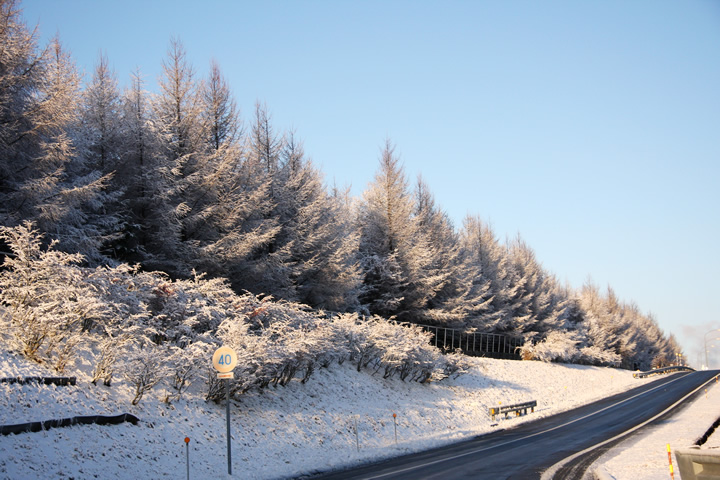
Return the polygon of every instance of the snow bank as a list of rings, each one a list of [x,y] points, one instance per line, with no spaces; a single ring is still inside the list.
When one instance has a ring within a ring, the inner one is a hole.
[[[632,387],[646,381],[632,378],[632,372],[610,368],[470,358],[470,369],[465,375],[426,385],[369,375],[346,363],[319,370],[305,385],[295,380],[285,387],[271,388],[243,396],[241,401],[234,401],[231,410],[233,475],[238,478],[261,479],[291,477],[306,473],[429,448],[556,413]],[[142,420],[139,425],[77,426],[34,433],[0,437],[0,478],[185,478],[185,436],[190,437],[191,478],[208,478],[226,475],[225,405],[204,402],[204,385],[194,385],[183,398],[169,405],[160,401],[166,393],[161,387],[150,392],[137,407],[130,404],[133,396],[131,386],[119,380],[110,387],[89,384],[89,377],[80,372],[77,386],[0,384],[0,425],[81,415],[132,413]],[[52,373],[13,355],[0,352],[0,377]],[[536,412],[520,418],[499,419],[495,427],[487,411],[492,406],[522,402],[537,399]],[[397,413],[397,445],[394,436],[393,413]],[[357,421],[358,436],[353,432]]]
[[[686,449],[695,443],[720,416],[720,388],[717,383],[711,383],[706,393],[704,392],[690,404],[681,409],[678,413],[671,417],[652,424],[625,440],[602,456],[588,471],[598,471],[596,476],[604,480],[655,480],[659,478],[669,478],[669,467],[667,451],[667,444],[670,444],[676,478],[680,478],[674,452],[678,449]],[[720,449],[720,432],[715,431],[701,448],[706,449]]]

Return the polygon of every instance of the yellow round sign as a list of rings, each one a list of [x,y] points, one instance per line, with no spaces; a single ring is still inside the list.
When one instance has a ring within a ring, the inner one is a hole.
[[[223,373],[231,372],[235,367],[237,363],[237,356],[235,351],[231,348],[226,346],[222,346],[215,351],[213,357],[213,363],[214,367],[218,372]]]

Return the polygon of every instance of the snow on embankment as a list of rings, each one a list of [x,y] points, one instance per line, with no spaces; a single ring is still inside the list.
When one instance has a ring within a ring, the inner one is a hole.
[[[679,449],[687,449],[698,441],[707,431],[709,426],[720,417],[720,385],[716,382],[711,382],[691,403],[680,407],[675,415],[652,423],[640,431],[632,435],[611,449],[596,461],[589,470],[594,471],[597,477],[606,480],[618,479],[655,480],[669,477],[669,465],[667,451],[667,444],[671,447],[672,457],[676,478],[679,476],[675,453]],[[704,450],[720,451],[720,432],[716,429],[701,447]]]
[[[284,388],[269,388],[243,396],[241,401],[234,401],[231,409],[233,474],[238,478],[258,479],[292,477],[300,474],[425,449],[562,411],[646,382],[632,378],[632,372],[610,368],[469,358],[470,367],[465,374],[436,383],[422,384],[372,376],[347,363],[319,369],[305,385],[295,380]],[[110,387],[92,385],[81,373],[76,386],[0,384],[0,425],[82,415],[132,413],[142,420],[138,425],[99,426],[91,425],[54,429],[37,433],[0,436],[0,478],[131,478],[185,478],[185,436],[190,437],[191,478],[222,477],[227,471],[224,404],[205,403],[203,386],[192,388],[179,400],[169,405],[161,402],[165,391],[152,390],[137,407],[130,404],[134,394],[128,384],[119,380]],[[492,406],[522,402],[537,399],[536,412],[520,418],[498,419],[499,426],[493,426],[487,410]],[[0,377],[51,373],[12,354],[0,353]],[[397,413],[397,445],[394,436],[393,413]],[[357,421],[358,437],[353,432]]]

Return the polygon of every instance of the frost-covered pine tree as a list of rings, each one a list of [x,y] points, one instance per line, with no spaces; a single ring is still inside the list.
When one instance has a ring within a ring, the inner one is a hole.
[[[429,187],[422,177],[418,177],[415,190],[415,206],[414,217],[416,222],[417,236],[423,239],[415,253],[426,258],[419,266],[415,276],[420,287],[416,290],[421,296],[418,301],[420,308],[419,321],[462,326],[475,309],[477,304],[482,301],[473,290],[472,279],[465,260],[458,235],[446,213],[439,208]]]
[[[121,97],[116,76],[109,65],[108,58],[104,55],[100,55],[91,80],[82,93],[82,106],[80,114],[81,126],[80,136],[78,143],[90,166],[105,174],[117,171],[121,166],[119,162],[122,150],[124,148],[120,121],[121,107]]]
[[[469,216],[465,218],[460,235],[469,273],[472,279],[474,293],[478,300],[475,311],[469,317],[467,321],[469,326],[485,332],[506,331],[511,328],[510,319],[506,309],[507,302],[508,262],[507,251],[498,241],[491,227],[477,216]]]
[[[249,179],[243,164],[244,152],[241,125],[234,99],[217,63],[212,62],[209,77],[201,89],[201,116],[203,123],[201,148],[196,154],[195,171],[184,179],[183,196],[185,214],[182,219],[183,231],[183,240],[188,246],[199,268],[214,275],[226,274],[231,263],[245,260],[245,254],[253,249],[242,245],[251,238],[245,236],[244,225],[250,216],[255,215],[256,184],[249,185],[245,182]]]
[[[112,243],[113,254],[116,258],[132,263],[142,262],[148,269],[157,269],[166,263],[161,243],[165,229],[165,223],[170,207],[164,192],[168,189],[167,178],[162,175],[163,158],[160,154],[160,135],[153,120],[149,96],[145,89],[141,73],[137,71],[132,74],[130,86],[122,93],[119,119],[122,139],[122,147],[118,161],[119,168],[114,173],[114,181],[123,188],[122,205],[123,237]]]
[[[0,74],[0,121],[3,127],[0,134],[0,219],[4,225],[18,225],[27,220],[33,221],[43,231],[59,242],[58,247],[67,251],[83,251],[90,260],[100,259],[99,251],[112,228],[114,219],[98,215],[107,198],[104,190],[109,178],[88,167],[76,153],[73,134],[77,127],[80,81],[74,63],[57,38],[42,50],[37,48],[36,31],[30,32],[20,18],[20,10],[15,1],[3,1],[0,5],[0,64],[2,68]]]
[[[352,299],[359,285],[359,274],[356,262],[356,248],[357,236],[347,229],[343,217],[344,213],[334,198],[330,197],[324,185],[322,176],[310,160],[305,158],[302,145],[291,132],[286,137],[282,151],[279,168],[275,176],[277,205],[274,212],[282,228],[274,242],[277,248],[288,252],[284,262],[286,277],[282,279],[287,286],[284,292],[279,290],[272,292],[288,299],[305,303],[315,307],[333,310],[344,310],[354,303]]]
[[[567,302],[558,286],[554,277],[548,273],[537,260],[534,252],[528,244],[518,236],[509,246],[509,256],[518,292],[513,300],[517,301],[517,306],[524,315],[515,314],[515,329],[523,333],[526,339],[541,338],[548,332],[565,328]]]
[[[404,302],[409,293],[408,288],[410,284],[409,271],[410,253],[415,237],[416,228],[413,216],[414,204],[403,168],[391,142],[387,139],[380,156],[380,164],[373,180],[364,193],[359,209],[358,226],[360,233],[359,255],[363,278],[363,292],[360,296],[360,302],[371,313],[386,317],[401,316],[405,311]]]
[[[275,198],[274,174],[269,173],[269,169],[274,171],[279,153],[277,149],[277,138],[273,135],[269,116],[264,108],[258,102],[256,106],[255,117],[249,136],[235,167],[236,178],[233,193],[238,199],[233,212],[236,216],[234,232],[222,245],[221,254],[228,256],[225,265],[226,275],[238,291],[246,290],[258,293],[268,293],[274,288],[284,289],[287,287],[286,274],[283,270],[283,262],[287,252],[278,250],[275,240],[281,229],[278,219],[274,213],[277,203]],[[274,279],[278,280],[278,284],[274,285]]]

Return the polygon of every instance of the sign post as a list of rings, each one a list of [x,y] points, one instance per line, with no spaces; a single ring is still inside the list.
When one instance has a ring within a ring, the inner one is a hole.
[[[232,371],[237,363],[237,356],[235,351],[231,348],[226,346],[222,346],[215,351],[213,355],[213,364],[218,373],[217,378],[225,380],[226,398],[226,416],[227,440],[228,475],[232,475],[231,448],[230,415],[230,392],[229,383],[233,376]]]

